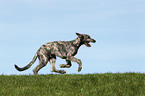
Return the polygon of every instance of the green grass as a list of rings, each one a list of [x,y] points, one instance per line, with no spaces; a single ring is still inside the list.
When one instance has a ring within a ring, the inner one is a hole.
[[[32,75],[12,75],[8,76],[4,75],[0,75],[0,96],[145,96],[145,74],[135,73],[127,73],[121,74],[117,73],[115,74],[109,73],[105,73],[107,74],[95,74],[77,75],[73,74],[73,75],[36,75],[38,76]]]

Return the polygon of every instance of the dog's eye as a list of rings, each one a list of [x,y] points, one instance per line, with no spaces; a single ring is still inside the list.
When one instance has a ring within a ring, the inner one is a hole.
[[[88,36],[89,39],[92,37]]]

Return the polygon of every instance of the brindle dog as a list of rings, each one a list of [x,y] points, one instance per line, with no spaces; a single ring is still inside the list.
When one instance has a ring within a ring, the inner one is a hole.
[[[36,60],[38,56],[39,62],[40,63],[36,66],[37,67],[33,69],[33,71],[35,75],[38,74],[38,71],[45,66],[48,62],[49,61],[50,61],[51,67],[51,72],[55,72],[63,74],[67,72],[63,70],[57,70],[55,67],[56,56],[57,56],[63,59],[66,59],[67,64],[62,64],[61,63],[60,68],[70,68],[72,64],[71,65],[71,61],[76,62],[79,64],[78,71],[79,72],[80,72],[82,68],[82,64],[81,60],[74,57],[77,53],[78,50],[80,46],[84,44],[88,47],[90,47],[92,46],[88,43],[92,42],[95,43],[96,41],[89,36],[90,35],[76,33],[77,37],[78,36],[75,40],[69,41],[56,41],[47,43],[41,46],[39,50],[36,53],[33,59],[29,64],[22,68],[19,68],[16,64],[15,67],[18,71],[23,71],[31,67],[31,66]]]

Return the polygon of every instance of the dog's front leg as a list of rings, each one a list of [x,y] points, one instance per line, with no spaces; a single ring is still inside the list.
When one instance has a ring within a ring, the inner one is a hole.
[[[71,61],[66,59],[67,64],[63,64],[59,65],[61,69],[62,68],[70,68],[72,64],[71,65]]]
[[[55,72],[59,73],[64,74],[67,72],[63,70],[57,70],[55,67],[55,63],[56,59],[55,58],[51,58],[50,60],[51,68],[51,72]]]
[[[80,72],[82,68],[82,64],[81,60],[76,58],[72,56],[69,56],[68,58],[67,56],[67,60],[74,61],[72,62],[77,62],[79,64],[78,71],[79,72]]]

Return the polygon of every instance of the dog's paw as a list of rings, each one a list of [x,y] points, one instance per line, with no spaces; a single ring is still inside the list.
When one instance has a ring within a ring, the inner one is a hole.
[[[70,68],[70,65],[64,64],[59,65],[60,68]]]
[[[64,74],[67,72],[63,70],[59,70],[59,73]]]
[[[65,65],[67,64],[62,64],[58,66],[61,68],[65,68]]]
[[[79,67],[78,70],[79,73],[82,69],[82,67]]]

